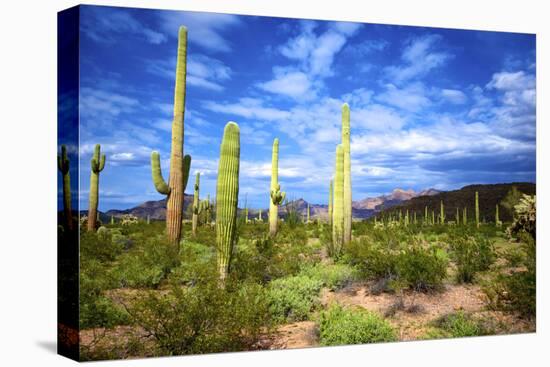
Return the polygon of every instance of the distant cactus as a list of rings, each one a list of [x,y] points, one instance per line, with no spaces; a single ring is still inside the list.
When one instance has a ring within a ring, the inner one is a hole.
[[[407,208],[404,221],[405,222],[405,226],[408,226],[409,224],[409,211]]]
[[[69,171],[70,163],[67,154],[66,146],[61,144],[61,153],[58,157],[58,168],[62,175],[63,181],[63,195],[64,217],[65,224],[67,231],[72,231],[73,227],[73,223],[71,203],[71,198],[70,175]]]
[[[89,197],[88,220],[87,227],[88,231],[95,231],[97,222],[98,212],[98,202],[99,180],[99,176],[100,172],[104,169],[106,157],[100,153],[100,145],[96,144],[94,149],[94,153],[91,162],[91,167],[90,186]]]
[[[333,180],[330,180],[329,189],[329,193],[328,212],[328,221],[329,225],[332,225],[333,209]]]
[[[445,214],[443,201],[441,199],[440,204],[440,213],[439,218],[440,220],[440,224],[445,224]]]
[[[167,196],[166,224],[168,239],[174,244],[179,244],[181,237],[181,232],[183,215],[184,193],[189,173],[191,157],[187,155],[184,158],[184,123],[185,101],[186,78],[187,54],[187,29],[183,26],[179,28],[176,73],[174,97],[174,114],[172,124],[172,133],[169,182],[168,185],[162,177],[159,153],[155,151],[151,153],[152,176],[154,184],[158,192]]]
[[[210,201],[210,197],[208,194],[207,199],[200,201],[199,206],[199,214],[203,216],[202,217],[205,223],[211,223],[211,217],[212,205]]]
[[[499,206],[500,205],[496,204],[495,213],[495,224],[497,227],[501,227],[502,225],[502,223],[499,218]]]
[[[429,224],[428,211],[428,207],[426,206],[425,205],[424,221],[424,222],[426,225]]]
[[[111,215],[111,222],[110,220],[111,225],[114,225],[115,224],[115,220],[113,215]]]
[[[148,214],[146,220],[146,222],[149,226],[150,222],[150,215]]]
[[[463,225],[467,225],[467,207],[464,207],[463,210]]]
[[[341,144],[337,146],[336,153],[335,175],[334,180],[334,202],[333,206],[332,245],[329,252],[329,256],[338,257],[342,249],[343,242],[344,218],[344,172],[343,168],[344,162],[344,150]]]
[[[197,229],[198,223],[199,215],[201,211],[199,199],[200,179],[200,172],[196,172],[196,179],[194,187],[193,209],[192,222],[192,234],[195,238]]]
[[[258,221],[261,222],[263,221],[262,216],[262,210],[260,207],[258,214]]]
[[[435,225],[435,212],[436,211],[432,210],[432,217],[431,224],[434,225]]]
[[[270,197],[269,220],[270,225],[269,227],[270,235],[274,236],[277,232],[278,220],[278,207],[284,200],[286,196],[284,192],[281,192],[280,184],[278,182],[278,163],[279,141],[276,137],[273,142],[272,153],[271,181],[270,188]]]
[[[475,193],[475,213],[476,227],[479,228],[480,224],[479,204],[479,195],[477,191]]]
[[[217,254],[217,264],[221,282],[224,282],[230,270],[230,264],[235,243],[236,237],[236,227],[239,184],[240,146],[240,135],[239,126],[233,122],[229,122],[225,127],[222,141],[220,149],[220,154],[216,192],[216,232]]]
[[[348,103],[344,103],[342,107],[342,142],[344,158],[343,165],[343,184],[344,216],[343,243],[346,244],[350,242],[352,237],[352,194],[351,171],[350,139],[350,112]]]
[[[458,207],[456,208],[455,221],[456,225],[459,225],[460,223],[460,218],[459,209]]]
[[[139,223],[139,220],[137,216],[130,214],[125,214],[121,216],[121,225],[125,226],[137,224]]]

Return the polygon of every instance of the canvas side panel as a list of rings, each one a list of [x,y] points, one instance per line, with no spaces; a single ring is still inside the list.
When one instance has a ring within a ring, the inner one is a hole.
[[[58,229],[57,251],[58,255],[58,312],[57,316],[58,324],[58,353],[72,359],[79,359],[79,258],[79,210],[78,193],[79,118],[78,104],[79,92],[79,7],[74,7],[58,13],[58,80],[58,195],[57,205]]]

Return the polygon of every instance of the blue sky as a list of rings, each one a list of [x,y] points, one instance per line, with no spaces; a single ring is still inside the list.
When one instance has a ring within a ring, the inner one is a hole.
[[[353,199],[357,200],[389,192],[396,187],[419,190],[431,187],[447,190],[474,183],[535,181],[536,126],[535,121],[535,35],[474,31],[187,12],[84,6],[80,16],[80,162],[81,208],[87,208],[90,157],[95,143],[100,143],[108,159],[100,180],[100,210],[131,207],[144,201],[162,199],[151,182],[150,151],[160,150],[164,175],[168,175],[177,34],[179,25],[188,26],[188,67],[185,124],[185,153],[193,156],[191,172],[201,171],[201,196],[214,196],[219,149],[224,125],[232,119],[241,127],[240,197],[253,207],[268,207],[272,140],[280,138],[279,174],[282,188],[292,198],[302,197],[315,204],[328,202],[328,183],[333,174],[335,149],[340,140],[341,106],[345,101],[351,106]]]

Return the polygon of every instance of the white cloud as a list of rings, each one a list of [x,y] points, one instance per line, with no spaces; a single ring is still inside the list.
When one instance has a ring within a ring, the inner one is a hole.
[[[261,89],[275,94],[279,94],[298,99],[300,97],[308,99],[313,98],[312,85],[308,77],[305,73],[298,71],[285,70],[281,69],[277,69],[275,72],[275,76],[272,80],[256,85]]]
[[[97,116],[106,114],[112,117],[116,117],[122,113],[127,113],[135,111],[139,105],[138,100],[117,93],[91,88],[85,87],[80,89],[80,100],[79,98],[81,113],[87,116]]]
[[[385,86],[386,90],[382,93],[376,96],[377,100],[396,107],[412,112],[417,112],[431,105],[431,101],[426,95],[427,93],[423,84],[419,83],[408,84],[406,87],[397,87],[392,84],[388,84]]]
[[[441,96],[446,100],[453,104],[457,104],[457,105],[466,103],[467,101],[467,97],[462,91],[454,89],[443,89],[441,92]]]
[[[250,98],[241,98],[238,103],[227,103],[210,101],[206,101],[203,106],[205,108],[211,111],[224,113],[228,115],[242,116],[243,117],[270,121],[274,121],[287,118],[290,116],[289,112],[269,107],[264,106],[261,100]]]
[[[385,69],[388,77],[397,83],[402,82],[428,74],[431,70],[441,66],[452,56],[446,52],[440,51],[436,51],[436,47],[441,38],[439,35],[428,35],[410,40],[408,44],[404,49],[401,56],[403,64],[399,65],[390,66]]]
[[[493,74],[491,81],[485,86],[489,89],[494,89],[507,91],[518,90],[534,89],[536,81],[535,80],[535,76],[532,74],[527,74],[523,71],[516,72],[501,72]]]
[[[143,38],[148,42],[152,44],[160,44],[166,41],[165,35],[150,28],[143,24],[135,18],[126,10],[111,8],[89,7],[81,8],[82,29],[84,34],[94,41],[101,43],[112,43],[116,42],[116,34],[122,34],[126,37],[130,35]]]
[[[242,21],[235,15],[200,12],[189,12],[163,11],[160,14],[160,22],[165,32],[173,37],[177,37],[179,27],[183,25],[187,27],[188,31],[188,41],[212,52],[230,52],[232,49],[231,43],[223,33],[228,30],[242,25]]]

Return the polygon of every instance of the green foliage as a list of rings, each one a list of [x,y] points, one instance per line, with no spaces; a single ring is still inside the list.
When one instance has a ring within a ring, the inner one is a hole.
[[[320,344],[325,346],[332,345],[342,345],[397,341],[397,336],[395,331],[387,321],[375,313],[360,309],[355,310],[349,309],[345,309],[338,305],[333,305],[327,310],[322,312],[320,316],[319,326],[320,334]]]
[[[344,261],[356,267],[361,278],[370,279],[391,278],[397,275],[398,258],[398,254],[391,246],[385,245],[367,238],[362,238],[358,240],[352,240],[346,247],[346,252],[344,256]]]
[[[269,309],[274,319],[279,322],[288,322],[306,320],[311,312],[319,305],[319,292],[323,284],[322,280],[311,277],[307,275],[298,275],[296,276],[287,277],[277,279],[271,282],[268,287]]]
[[[508,229],[507,228],[507,233],[512,236],[516,236],[520,233],[526,233],[536,240],[536,196],[523,195],[518,204],[514,206],[515,212],[514,221]]]
[[[121,287],[138,287],[153,288],[157,287],[160,283],[178,263],[178,249],[173,248],[164,236],[159,236],[147,239],[131,252],[127,252],[120,256],[117,266],[113,270],[118,282]]]
[[[457,230],[450,233],[449,243],[450,255],[457,267],[457,281],[461,283],[469,283],[473,282],[476,274],[481,271],[487,271],[496,259],[496,254],[494,248],[494,244],[485,236],[474,231],[462,230]]]
[[[329,288],[330,290],[334,290],[342,288],[348,285],[357,278],[356,270],[352,267],[346,264],[338,264],[309,265],[303,268],[300,274],[308,276],[311,278],[316,279],[321,281],[323,286]]]
[[[174,285],[167,293],[151,292],[136,299],[129,309],[133,322],[155,337],[159,355],[195,354],[249,350],[256,341],[264,326],[270,325],[268,307],[263,287],[253,284],[245,284],[239,285],[226,283],[226,287],[220,287],[217,279],[210,281],[198,283],[194,286],[183,288]]]
[[[424,291],[436,289],[441,287],[447,274],[448,259],[446,253],[440,248],[433,246],[426,248],[414,244],[402,251],[398,257],[397,266],[397,273],[398,279],[412,289]]]
[[[487,335],[490,333],[479,321],[475,320],[470,316],[461,311],[449,314],[438,319],[433,323],[436,329],[428,332],[425,338],[429,339],[432,338],[450,338],[469,337]]]
[[[514,211],[515,206],[520,203],[519,202],[523,195],[523,193],[518,190],[517,186],[512,186],[500,203],[507,210],[511,217],[513,217]]]
[[[510,273],[500,273],[495,275],[485,283],[482,289],[486,295],[489,301],[489,305],[492,309],[516,312],[525,317],[534,317],[536,314],[536,245],[534,239],[525,233],[522,237],[525,256],[521,264],[525,268],[514,270]]]

